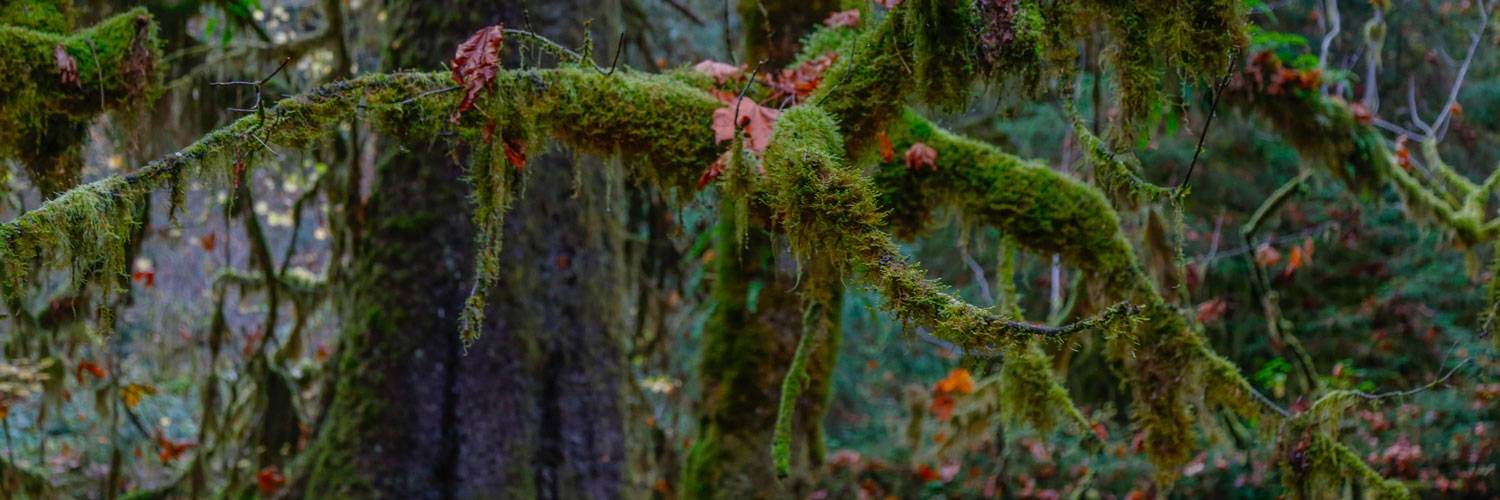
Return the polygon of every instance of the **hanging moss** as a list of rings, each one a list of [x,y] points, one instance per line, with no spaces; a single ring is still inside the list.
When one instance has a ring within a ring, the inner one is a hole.
[[[475,246],[478,250],[475,262],[475,282],[461,314],[460,325],[460,337],[466,348],[481,335],[488,293],[495,285],[501,273],[501,248],[505,214],[509,211],[514,198],[512,191],[513,180],[512,169],[503,150],[512,146],[502,137],[492,137],[490,144],[483,146],[471,161],[469,180],[471,186],[474,209],[472,217],[476,229]]]

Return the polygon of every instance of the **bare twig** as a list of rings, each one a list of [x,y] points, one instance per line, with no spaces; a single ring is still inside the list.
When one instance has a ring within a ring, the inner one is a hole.
[[[1236,58],[1232,57],[1228,70],[1218,83],[1214,92],[1205,124],[1200,133],[1192,159],[1182,181],[1174,191],[1180,193],[1188,187],[1192,174],[1202,152],[1206,137],[1216,113],[1222,94],[1235,70]]]
[[[1448,98],[1439,115],[1428,132],[1429,137],[1435,137],[1439,139],[1444,135],[1464,82],[1484,33],[1488,27],[1489,21],[1489,11],[1492,6],[1490,2],[1479,0],[1478,7],[1480,18],[1479,28],[1473,34],[1464,59],[1459,68],[1449,92]]]
[[[682,14],[694,23],[701,26],[705,24],[703,20],[697,14],[677,0],[663,0],[669,5]]]
[[[404,105],[409,104],[419,99],[433,95],[451,92],[464,88],[461,86],[456,85],[448,87],[425,91],[398,102],[397,105]]]
[[[1368,393],[1361,391],[1352,391],[1353,394],[1367,400],[1377,400],[1395,397],[1405,397],[1414,395],[1425,391],[1437,386],[1441,385],[1451,378],[1454,374],[1469,363],[1471,359],[1464,359],[1439,378],[1422,386],[1405,390],[1392,391],[1374,394]]]

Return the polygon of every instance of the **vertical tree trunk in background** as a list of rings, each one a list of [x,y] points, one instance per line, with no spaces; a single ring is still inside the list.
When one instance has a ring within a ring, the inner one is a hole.
[[[802,302],[797,278],[777,263],[779,253],[769,231],[750,227],[742,244],[738,239],[733,215],[722,217],[717,236],[713,291],[716,307],[705,329],[701,366],[700,397],[696,410],[698,429],[686,462],[683,491],[690,498],[781,498],[794,494],[795,484],[776,477],[771,458],[772,436],[782,384],[802,331]],[[825,319],[832,327],[820,349],[809,358],[807,370],[811,383],[798,400],[792,444],[794,469],[802,469],[822,462],[822,421],[830,392],[831,376],[841,334],[838,325],[838,307],[824,308]]]
[[[507,218],[504,239],[504,274],[491,298],[484,334],[465,355],[458,337],[458,315],[472,281],[474,231],[462,168],[445,144],[411,145],[379,168],[357,252],[354,283],[343,306],[345,322],[332,396],[304,469],[303,492],[310,496],[383,496],[401,498],[543,497],[618,497],[625,460],[620,387],[627,379],[613,327],[619,322],[617,248],[612,248],[601,222],[599,184],[605,182],[597,169],[585,169],[577,199],[571,164],[552,157],[536,158],[529,166],[523,194]],[[519,2],[447,0],[394,6],[395,30],[390,40],[389,70],[444,67],[458,44],[477,29],[500,22],[530,29],[575,45],[582,37],[581,13],[598,11],[592,0],[532,4],[525,18]]]
[[[771,233],[759,227],[737,228],[733,210],[724,210],[718,228],[713,290],[716,307],[706,326],[701,358],[700,394],[696,409],[698,430],[684,468],[683,492],[690,498],[753,498],[784,497],[794,493],[796,482],[777,478],[772,464],[771,446],[782,384],[802,331],[802,301],[794,271],[776,264],[781,253]],[[738,5],[746,33],[745,54],[751,67],[764,58],[769,72],[790,62],[799,50],[800,38],[838,6],[837,0],[788,1],[778,0],[744,0]],[[824,419],[840,338],[838,300],[823,311],[831,328],[822,347],[811,356],[806,370],[811,384],[798,400],[791,444],[795,470],[822,464]]]

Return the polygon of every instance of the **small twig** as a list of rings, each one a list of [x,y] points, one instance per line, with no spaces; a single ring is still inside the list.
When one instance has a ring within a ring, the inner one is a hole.
[[[698,15],[685,5],[677,0],[664,0],[667,4],[691,20],[693,23],[701,26],[705,24],[703,20]]]
[[[611,76],[616,69],[620,58],[624,43],[626,33],[622,30],[618,38],[615,54],[614,55],[608,72],[603,72],[604,76]]]
[[[1480,1],[1478,6],[1480,13],[1480,25],[1473,35],[1466,55],[1458,70],[1450,90],[1447,101],[1428,133],[1430,137],[1435,138],[1446,133],[1446,127],[1456,105],[1461,89],[1488,24],[1489,10],[1491,6],[1488,2]]]
[[[1360,391],[1353,391],[1352,393],[1359,397],[1368,400],[1378,400],[1393,397],[1404,397],[1414,395],[1425,391],[1444,383],[1449,379],[1460,369],[1468,364],[1471,360],[1466,358],[1456,365],[1440,378],[1422,386],[1410,389],[1373,394]]]
[[[410,104],[419,99],[433,95],[451,92],[464,88],[461,86],[456,85],[448,87],[425,91],[398,102],[397,105],[403,105]]]
[[[1236,58],[1231,57],[1229,70],[1220,80],[1217,85],[1210,104],[1210,108],[1196,145],[1195,151],[1182,181],[1174,191],[1181,193],[1188,187],[1193,172],[1203,150],[1206,137],[1216,113],[1217,108],[1220,102],[1220,98],[1235,70]]]
[[[1253,398],[1269,409],[1270,409],[1278,414],[1283,418],[1288,418],[1292,417],[1292,413],[1288,410],[1282,407],[1265,395],[1252,387],[1247,387]]]
[[[97,83],[99,92],[100,104],[101,109],[105,108],[106,99],[103,85],[102,66],[102,62],[98,57],[94,40],[90,38],[86,40],[95,63]]]
[[[739,125],[739,113],[740,105],[749,88],[755,83],[755,78],[760,68],[767,61],[762,59],[753,70],[746,82],[739,93],[735,102],[735,111],[732,126],[737,130]]]

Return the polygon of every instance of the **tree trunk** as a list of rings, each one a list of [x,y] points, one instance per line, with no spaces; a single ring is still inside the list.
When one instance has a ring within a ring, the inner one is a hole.
[[[701,385],[697,411],[698,431],[686,461],[683,490],[688,498],[783,498],[794,494],[800,476],[787,481],[778,478],[772,465],[771,444],[783,381],[803,330],[802,309],[804,305],[796,278],[785,263],[778,265],[782,252],[776,251],[770,232],[751,227],[740,242],[733,214],[721,217],[717,238],[713,292],[716,307],[706,327],[701,362]],[[793,425],[792,456],[795,471],[821,463],[823,452],[823,421],[840,335],[837,307],[825,307],[823,321],[832,326],[821,346],[810,357],[807,368],[810,384],[797,402]],[[837,304],[839,295],[834,293],[830,304]]]
[[[602,227],[599,186],[606,181],[598,169],[584,169],[577,200],[569,162],[553,157],[537,158],[528,165],[523,193],[506,220],[502,279],[491,295],[484,334],[465,354],[459,338],[458,316],[472,282],[474,232],[462,169],[444,143],[411,148],[382,165],[369,202],[365,228],[358,244],[352,288],[342,310],[346,322],[330,402],[304,468],[303,492],[309,496],[384,496],[405,498],[492,497],[618,497],[624,463],[621,384],[627,379],[613,327],[619,323],[619,269],[612,260],[620,254]],[[593,10],[591,0],[533,5],[526,22],[519,2],[448,1],[411,3],[390,41],[392,68],[436,68],[451,58],[454,48],[475,30],[497,22],[529,28],[571,44],[581,39],[582,23],[566,17]]]

